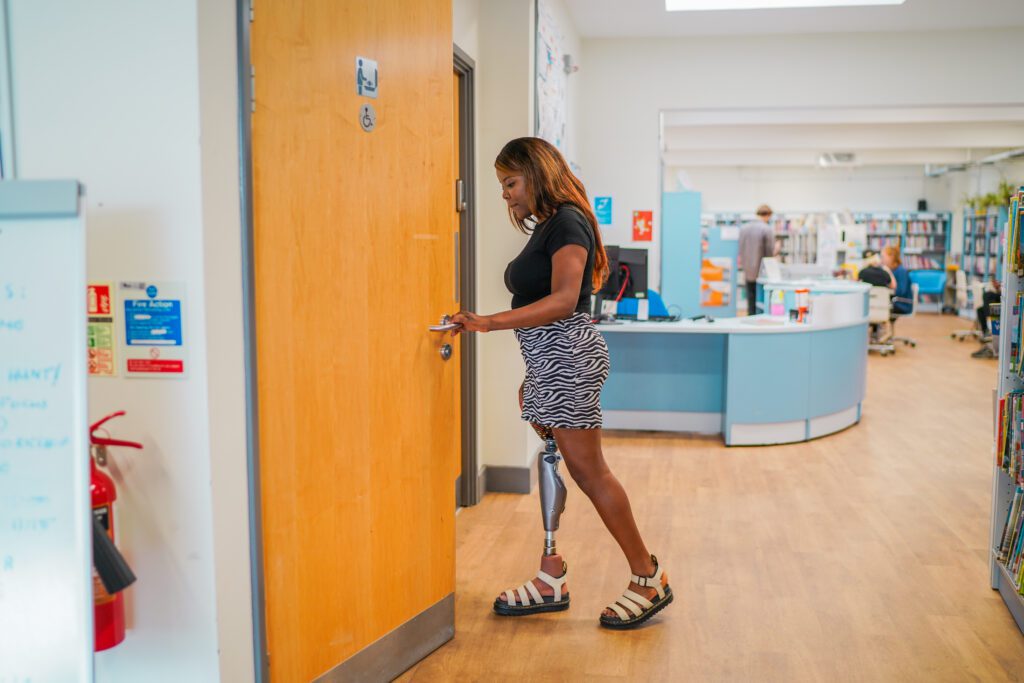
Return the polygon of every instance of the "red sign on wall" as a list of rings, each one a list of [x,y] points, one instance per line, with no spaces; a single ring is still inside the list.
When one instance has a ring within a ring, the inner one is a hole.
[[[161,360],[159,359],[145,359],[133,358],[127,360],[127,368],[129,372],[164,373],[179,374],[183,373],[184,369],[183,361],[174,359]]]
[[[111,315],[112,309],[110,290],[110,285],[93,285],[89,284],[87,288],[87,305],[88,309],[87,314],[91,316],[101,315],[106,316]]]
[[[633,241],[652,241],[653,237],[653,211],[633,211]]]

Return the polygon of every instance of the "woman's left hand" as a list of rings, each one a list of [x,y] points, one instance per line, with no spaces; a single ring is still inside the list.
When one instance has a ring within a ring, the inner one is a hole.
[[[460,311],[451,317],[451,322],[461,324],[462,328],[456,328],[453,332],[453,337],[461,332],[486,332],[490,331],[490,320],[489,316],[483,316],[467,311]]]

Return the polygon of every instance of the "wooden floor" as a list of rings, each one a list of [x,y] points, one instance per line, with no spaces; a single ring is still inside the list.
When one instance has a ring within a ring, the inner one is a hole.
[[[602,607],[627,586],[628,567],[591,505],[570,480],[568,508],[562,518],[559,546],[569,562],[572,608],[565,613],[512,619],[492,615],[491,600],[501,590],[521,583],[536,571],[543,538],[536,495],[488,494],[480,505],[461,511],[457,521],[456,638],[398,679],[402,681],[1024,681],[1024,640],[997,593],[990,589],[987,563],[992,467],[990,463],[991,409],[996,362],[970,359],[976,343],[950,341],[947,333],[966,324],[950,316],[921,315],[900,323],[900,332],[915,337],[920,345],[887,358],[871,355],[862,423],[839,434],[796,446],[726,449],[719,438],[617,432],[606,434],[605,455],[629,494],[642,532],[669,575],[677,600],[643,629],[620,633],[603,631],[596,622]]]

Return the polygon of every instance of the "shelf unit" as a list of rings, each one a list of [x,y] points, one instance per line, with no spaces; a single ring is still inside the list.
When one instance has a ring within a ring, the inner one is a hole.
[[[780,243],[779,257],[782,262],[800,264],[817,262],[817,225],[821,215],[810,212],[787,212],[773,215],[770,224],[774,232],[776,241]],[[739,227],[748,222],[760,219],[753,213],[712,213],[702,215],[702,227]]]
[[[965,211],[963,219],[964,231],[960,266],[964,271],[969,285],[975,282],[985,282],[1002,278],[1003,252],[1003,235],[1007,226],[1008,214],[1007,206],[996,209],[989,209],[987,213],[977,213],[969,210]]]
[[[887,246],[898,246],[905,266],[908,270],[945,270],[950,241],[952,217],[949,212],[863,212],[853,214],[854,223],[865,226],[866,246],[878,251]],[[833,214],[825,212],[788,212],[774,215],[771,222],[777,241],[781,243],[780,254],[783,263],[815,263],[817,259],[817,228]],[[722,227],[737,227],[756,218],[755,214],[729,213],[715,213],[702,215],[702,225]]]
[[[1024,474],[1011,475],[1009,470],[1002,467],[998,445],[1001,419],[998,405],[1010,392],[1024,391],[1024,372],[1012,368],[1013,359],[1011,349],[1015,351],[1020,332],[1018,326],[1019,311],[1015,314],[1017,297],[1024,284],[1024,262],[1020,257],[1022,220],[1024,220],[1024,187],[1021,187],[1009,209],[996,215],[1011,218],[1009,234],[1014,236],[1013,244],[1008,243],[1004,253],[1000,253],[1001,262],[995,270],[1001,275],[1003,296],[1000,309],[999,364],[998,382],[993,423],[993,455],[994,467],[992,495],[992,513],[990,529],[990,573],[991,587],[999,592],[1020,629],[1024,632],[1024,598],[1021,587],[1006,566],[999,561],[999,548],[1017,485],[1024,485]],[[1017,428],[1024,428],[1024,421]]]
[[[879,251],[886,246],[898,246],[904,265],[908,270],[945,270],[950,243],[952,214],[948,212],[877,212],[854,214],[855,223],[865,226],[867,247]]]

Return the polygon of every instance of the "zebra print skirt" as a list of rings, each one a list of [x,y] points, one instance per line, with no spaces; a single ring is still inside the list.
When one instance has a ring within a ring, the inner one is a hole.
[[[594,429],[602,426],[600,392],[610,370],[608,349],[602,336],[593,325],[588,314],[577,312],[568,318],[541,326],[514,330],[526,365],[526,374],[523,387],[523,404],[522,419],[531,423],[552,428]]]

